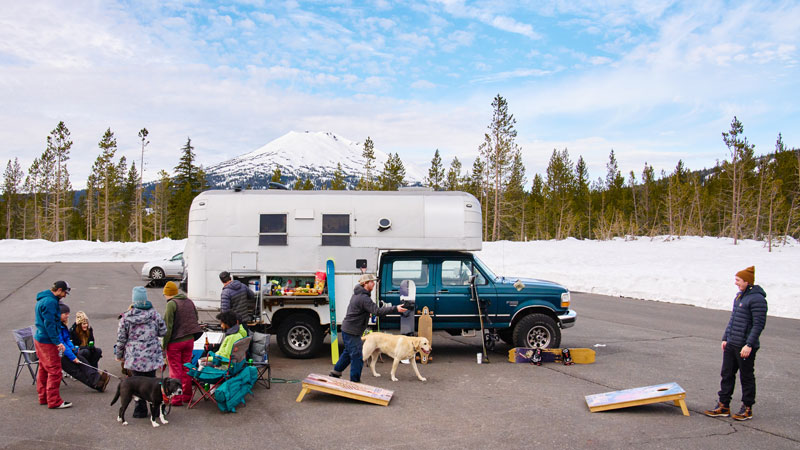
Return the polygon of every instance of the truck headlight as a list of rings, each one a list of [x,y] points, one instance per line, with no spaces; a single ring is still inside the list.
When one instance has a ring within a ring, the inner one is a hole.
[[[564,308],[568,308],[570,305],[571,298],[570,297],[570,292],[566,292],[561,294],[561,307]]]

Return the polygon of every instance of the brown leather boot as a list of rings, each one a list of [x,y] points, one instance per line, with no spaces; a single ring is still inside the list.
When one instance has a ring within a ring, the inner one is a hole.
[[[726,417],[730,415],[730,410],[729,406],[722,403],[718,401],[716,408],[704,411],[704,414],[710,417]]]
[[[734,420],[741,421],[748,420],[752,418],[752,406],[746,406],[743,404],[739,412],[731,415]]]

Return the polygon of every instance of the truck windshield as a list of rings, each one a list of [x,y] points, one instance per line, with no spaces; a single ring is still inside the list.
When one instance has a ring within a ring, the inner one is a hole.
[[[474,256],[475,264],[480,267],[480,268],[487,277],[493,281],[497,279],[497,275],[491,270],[490,270],[486,264],[481,261],[478,257],[473,255]]]

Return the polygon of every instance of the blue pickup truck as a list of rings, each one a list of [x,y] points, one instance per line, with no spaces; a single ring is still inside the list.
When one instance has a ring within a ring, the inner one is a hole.
[[[379,266],[381,279],[378,298],[382,301],[393,304],[401,303],[399,290],[402,280],[413,280],[416,286],[415,314],[419,315],[423,307],[427,306],[432,315],[434,331],[446,331],[452,335],[461,335],[481,328],[477,305],[471,294],[470,278],[474,275],[478,297],[485,305],[484,324],[491,334],[514,346],[552,348],[561,346],[561,330],[573,326],[576,320],[576,312],[570,309],[570,293],[566,288],[553,282],[531,279],[507,278],[496,275],[471,252],[421,251],[395,251],[382,254]],[[381,328],[400,328],[400,315],[391,315],[381,320]]]

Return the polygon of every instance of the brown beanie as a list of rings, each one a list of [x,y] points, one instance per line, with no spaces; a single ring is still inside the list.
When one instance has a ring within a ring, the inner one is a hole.
[[[740,271],[736,273],[736,276],[747,282],[750,285],[754,285],[755,269],[753,265],[747,268]]]
[[[174,282],[170,281],[165,284],[165,285],[163,289],[163,294],[166,296],[173,296],[177,295],[179,291],[177,286]]]

